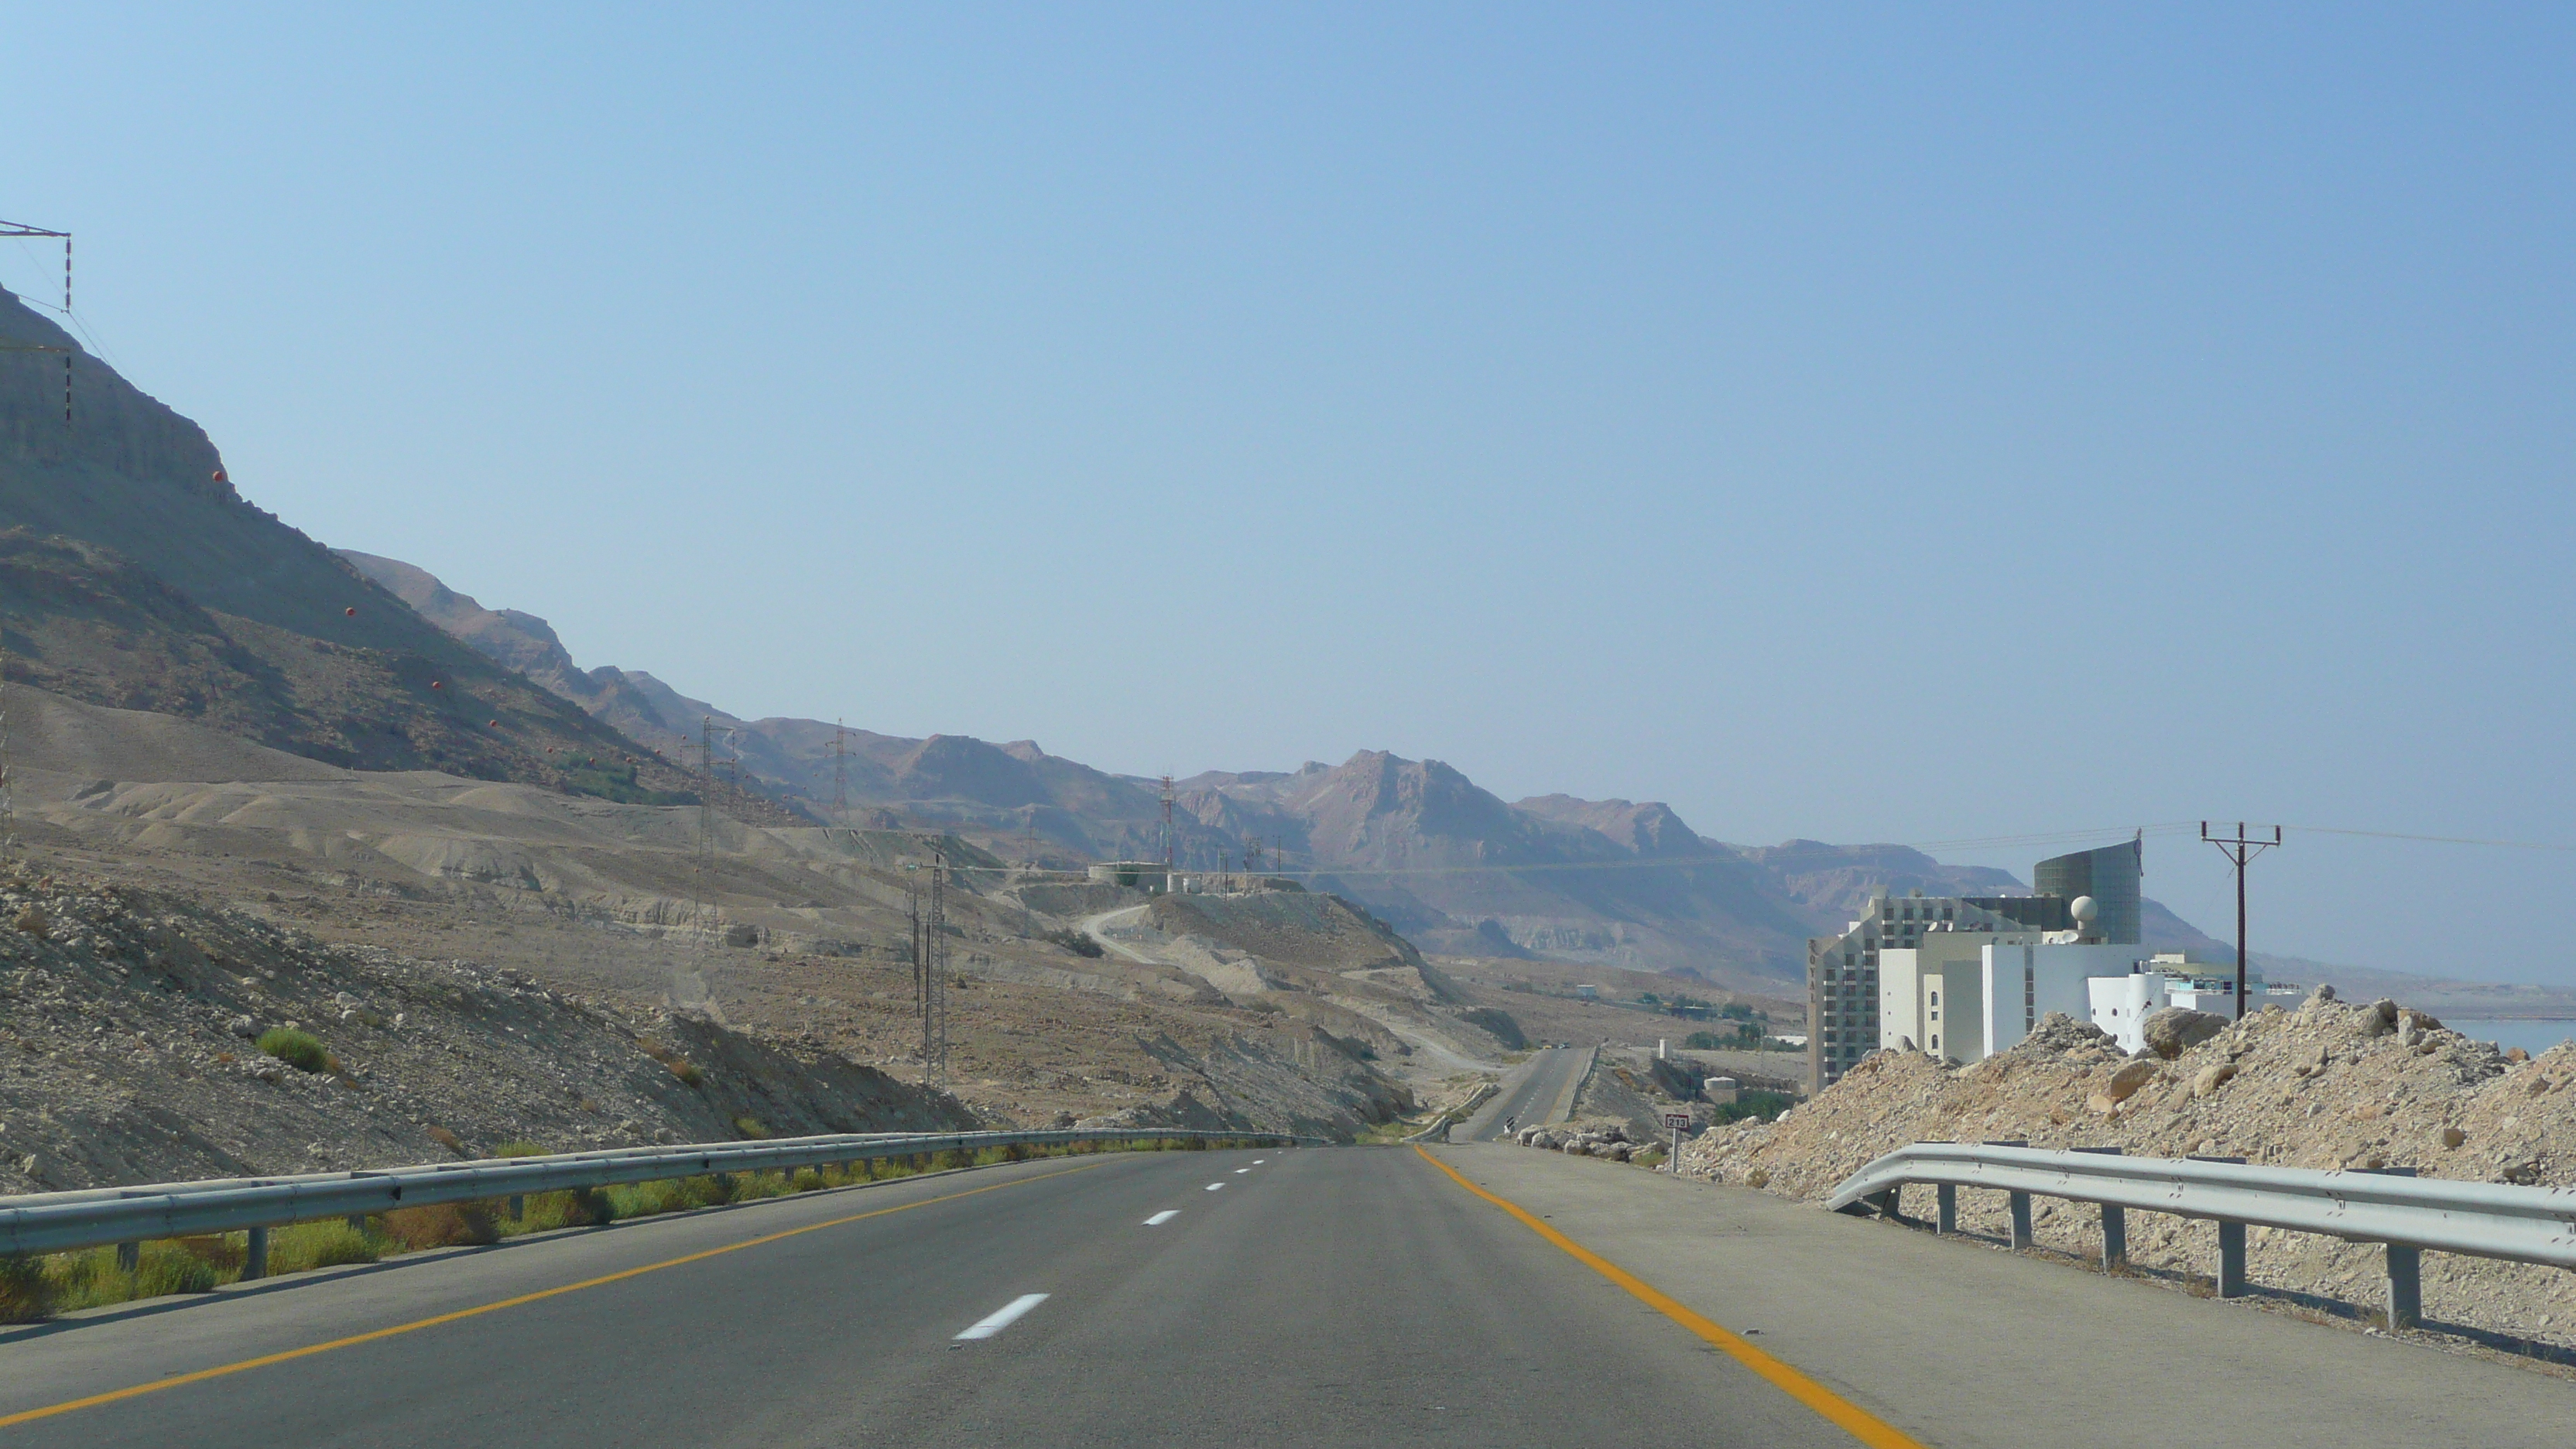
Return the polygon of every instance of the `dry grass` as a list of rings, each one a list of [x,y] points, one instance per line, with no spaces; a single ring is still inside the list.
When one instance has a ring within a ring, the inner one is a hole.
[[[498,1241],[501,1234],[488,1207],[478,1203],[453,1203],[398,1209],[386,1214],[381,1220],[385,1237],[402,1251],[415,1251],[447,1246],[487,1244]]]

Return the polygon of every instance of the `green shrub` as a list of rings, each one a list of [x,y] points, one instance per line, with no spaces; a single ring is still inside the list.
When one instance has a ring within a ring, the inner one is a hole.
[[[1756,1116],[1776,1119],[1778,1114],[1794,1105],[1796,1099],[1789,1094],[1756,1089],[1747,1089],[1739,1092],[1735,1102],[1717,1105],[1714,1126]]]
[[[1104,955],[1104,948],[1089,935],[1070,929],[1060,929],[1044,933],[1042,939],[1059,946],[1081,957],[1097,959]]]
[[[261,1034],[256,1043],[258,1050],[301,1071],[318,1074],[331,1070],[331,1057],[318,1039],[300,1030],[274,1026]]]
[[[141,1248],[138,1268],[133,1275],[131,1297],[146,1298],[175,1294],[212,1292],[222,1276],[216,1264],[175,1244],[145,1243]]]
[[[515,1139],[496,1146],[491,1155],[496,1158],[525,1158],[551,1155],[548,1148],[523,1139]]]
[[[272,1273],[290,1273],[341,1265],[378,1262],[381,1251],[367,1233],[338,1221],[294,1225],[277,1230],[272,1235],[269,1264]]]
[[[701,1085],[704,1078],[703,1071],[694,1063],[683,1058],[674,1058],[663,1063],[675,1076],[685,1084],[693,1088]]]
[[[732,1120],[732,1125],[739,1135],[745,1139],[758,1140],[767,1139],[773,1135],[768,1128],[755,1118],[747,1115],[737,1115]]]
[[[0,1324],[35,1322],[46,1318],[54,1309],[55,1292],[40,1260],[19,1256],[0,1257]]]

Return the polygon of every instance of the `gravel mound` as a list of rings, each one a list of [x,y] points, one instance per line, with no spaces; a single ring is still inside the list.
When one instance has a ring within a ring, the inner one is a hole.
[[[2576,1043],[2532,1059],[2468,1038],[2394,1002],[2342,1003],[2324,988],[2293,1012],[2274,1007],[2203,1035],[2203,1022],[2148,1023],[2174,1053],[2126,1055],[2099,1029],[2054,1014],[2014,1049],[1961,1069],[1919,1054],[1880,1051],[1831,1088],[1772,1122],[1723,1127],[1685,1145],[1684,1172],[1813,1201],[1877,1156],[1917,1140],[2024,1141],[2035,1147],[2115,1146],[2139,1156],[2233,1155],[2253,1162],[2322,1169],[2413,1166],[2421,1176],[2564,1187],[2576,1181]],[[2426,1311],[2435,1320],[2576,1347],[2576,1276],[2552,1269],[2430,1254],[2423,1265]],[[2317,1296],[2327,1311],[2376,1303],[2382,1263],[2379,1247],[2257,1228],[2250,1233],[2249,1272],[2256,1285]],[[2215,1268],[2214,1230],[2162,1214],[2131,1214],[2132,1263],[2147,1271],[2205,1275]],[[2071,1253],[2099,1252],[2097,1209],[2036,1198],[2038,1241]],[[2004,1231],[2001,1194],[1962,1193],[1961,1226],[1972,1233]],[[1929,1217],[1931,1188],[1908,1189],[1905,1212]]]

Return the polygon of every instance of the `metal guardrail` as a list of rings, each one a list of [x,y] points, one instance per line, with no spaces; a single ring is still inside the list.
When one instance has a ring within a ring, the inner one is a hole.
[[[1463,1104],[1445,1110],[1426,1127],[1402,1139],[1406,1145],[1438,1139],[1446,1142],[1448,1132],[1457,1125],[1471,1118],[1481,1106],[1499,1092],[1499,1083],[1482,1084]]]
[[[248,1230],[251,1238],[244,1278],[264,1277],[267,1229],[301,1222],[376,1214],[404,1208],[715,1174],[796,1169],[885,1158],[999,1147],[1195,1139],[1289,1146],[1317,1140],[1276,1133],[1141,1129],[1101,1129],[908,1134],[848,1134],[762,1141],[625,1149],[291,1176],[153,1184],[0,1198],[0,1255],[52,1253],[113,1245],[128,1249],[144,1240]]]
[[[2097,1204],[2102,1208],[2103,1262],[2110,1268],[2126,1263],[2125,1210],[2134,1209],[2216,1221],[2219,1247],[2218,1297],[2238,1297],[2246,1291],[2245,1230],[2251,1224],[2386,1245],[2386,1313],[2391,1327],[2414,1327],[2421,1319],[2420,1254],[2428,1250],[2576,1269],[2576,1190],[2417,1178],[2411,1168],[2335,1171],[2246,1164],[2235,1158],[2129,1158],[2115,1149],[2033,1149],[2020,1144],[1923,1142],[1883,1155],[1837,1186],[1827,1205],[1839,1211],[1874,1210],[1894,1219],[1901,1186],[1920,1182],[1938,1187],[1936,1230],[1954,1233],[1958,1187],[1998,1190],[2008,1194],[2013,1248],[2032,1244],[2030,1198],[2035,1194]]]

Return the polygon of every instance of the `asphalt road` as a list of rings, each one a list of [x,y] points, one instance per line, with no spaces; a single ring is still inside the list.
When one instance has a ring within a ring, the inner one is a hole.
[[[1589,1048],[1546,1048],[1532,1055],[1484,1107],[1451,1132],[1452,1140],[1489,1141],[1502,1137],[1507,1120],[1524,1127],[1556,1120],[1555,1112],[1594,1055]]]
[[[0,1417],[501,1304],[485,1311],[0,1428],[0,1445],[676,1444],[725,1440],[766,1444],[1561,1445],[1612,1437],[1627,1445],[1849,1445],[1849,1436],[1405,1149],[1309,1149],[1060,1159],[628,1224],[139,1306],[0,1335]]]

